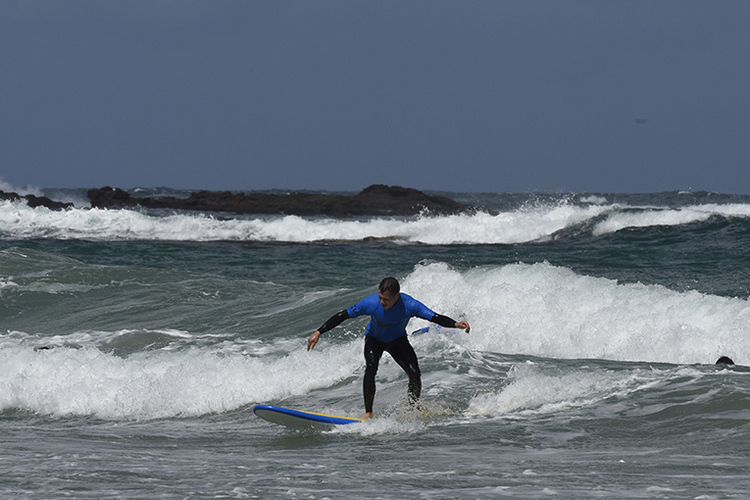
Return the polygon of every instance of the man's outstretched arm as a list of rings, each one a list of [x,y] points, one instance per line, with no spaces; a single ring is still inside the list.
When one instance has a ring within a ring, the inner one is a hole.
[[[330,318],[317,330],[308,338],[308,345],[307,350],[309,351],[314,348],[318,341],[321,334],[334,328],[350,317],[347,310],[343,310]]]
[[[457,328],[464,329],[466,333],[470,333],[470,326],[467,321],[463,321],[457,322],[451,318],[436,313],[431,319],[430,321],[444,327],[451,328]]]

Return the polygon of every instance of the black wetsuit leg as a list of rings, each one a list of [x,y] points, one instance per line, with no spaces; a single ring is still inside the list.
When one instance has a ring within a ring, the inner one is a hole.
[[[387,344],[386,350],[407,374],[409,378],[408,392],[407,392],[409,404],[413,406],[417,404],[421,395],[421,372],[419,368],[417,356],[407,337],[403,336]]]
[[[378,370],[380,360],[385,348],[385,343],[382,342],[369,336],[365,336],[365,342],[364,353],[366,364],[365,373],[363,383],[363,389],[365,408],[366,413],[373,413],[373,404],[376,390],[375,377]]]
[[[366,335],[365,346],[365,353],[366,367],[363,388],[366,412],[372,412],[375,393],[375,377],[383,352],[388,352],[397,363],[407,374],[409,378],[408,393],[408,400],[411,405],[415,405],[419,400],[421,393],[421,374],[416,353],[405,335],[391,342],[385,343]]]

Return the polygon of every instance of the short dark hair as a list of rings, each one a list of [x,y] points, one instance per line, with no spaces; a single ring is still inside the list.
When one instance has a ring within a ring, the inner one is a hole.
[[[379,291],[382,293],[387,293],[393,296],[400,292],[400,287],[399,283],[395,278],[391,277],[387,277],[382,280],[379,286]]]

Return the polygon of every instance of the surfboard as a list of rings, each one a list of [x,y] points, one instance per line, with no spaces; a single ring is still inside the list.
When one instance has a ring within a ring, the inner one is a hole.
[[[257,405],[252,409],[255,415],[269,422],[285,426],[292,429],[299,430],[317,429],[318,430],[327,430],[332,428],[337,425],[344,425],[364,421],[364,419],[333,415],[297,410],[269,405]]]

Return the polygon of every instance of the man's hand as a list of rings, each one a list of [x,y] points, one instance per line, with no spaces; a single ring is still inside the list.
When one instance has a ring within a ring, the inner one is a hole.
[[[313,349],[317,343],[319,339],[321,334],[319,331],[315,331],[313,334],[312,333],[308,339],[308,340],[307,350],[309,351]]]
[[[470,325],[465,321],[459,321],[461,322],[456,322],[455,325],[456,328],[464,329],[466,333],[469,333],[470,331]]]

